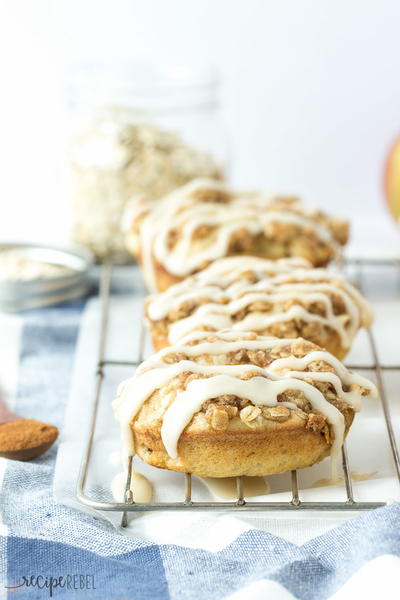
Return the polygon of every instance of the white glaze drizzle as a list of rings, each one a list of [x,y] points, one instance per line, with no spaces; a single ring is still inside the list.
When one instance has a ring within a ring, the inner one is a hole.
[[[148,316],[152,320],[164,319],[169,312],[192,299],[200,298],[210,300],[197,307],[190,316],[180,319],[170,324],[168,338],[170,343],[176,343],[186,334],[205,325],[215,330],[227,328],[259,332],[275,323],[298,319],[307,322],[317,322],[337,332],[344,348],[349,348],[359,327],[369,325],[372,320],[372,310],[356,289],[339,276],[322,269],[297,270],[267,278],[257,274],[261,279],[256,283],[250,283],[239,279],[224,288],[225,281],[220,279],[217,267],[213,275],[207,274],[202,279],[206,282],[203,287],[196,278],[176,284],[163,293],[150,298],[147,307]],[[259,312],[251,312],[238,322],[233,316],[244,308],[257,301],[265,301],[273,305],[271,309]],[[333,296],[339,297],[344,304],[345,314],[334,314]],[[322,303],[325,310],[325,316],[314,313],[306,308],[315,302]],[[288,300],[299,300],[304,306],[298,304],[283,312],[277,305]],[[221,299],[225,299],[226,303],[217,303]]]
[[[241,332],[240,336],[248,339],[238,339],[237,332],[218,332],[218,340],[213,342],[201,342],[210,334],[198,332],[186,337],[184,343],[199,339],[198,345],[181,345],[164,349],[143,363],[129,380],[122,383],[112,406],[121,427],[121,433],[125,454],[134,453],[133,440],[130,425],[145,401],[157,390],[182,372],[201,373],[207,377],[189,382],[185,390],[178,392],[173,400],[168,399],[164,406],[166,410],[162,419],[161,434],[165,448],[172,458],[176,458],[178,440],[183,430],[206,400],[225,394],[239,395],[257,405],[275,406],[278,402],[277,396],[286,390],[301,390],[316,411],[323,413],[332,428],[334,439],[330,455],[335,456],[343,443],[344,422],[342,413],[326,400],[323,394],[311,384],[302,379],[331,382],[341,400],[350,404],[355,410],[359,410],[361,391],[356,389],[343,390],[342,381],[349,386],[355,385],[361,387],[373,396],[377,395],[375,385],[359,375],[351,373],[330,353],[323,351],[312,351],[302,358],[291,356],[274,360],[266,369],[252,364],[230,365],[201,364],[190,359],[204,355],[221,355],[243,349],[263,349],[289,345],[296,340],[284,340],[262,337],[251,339],[251,334]],[[303,371],[312,361],[323,361],[335,368],[336,374],[328,371]],[[189,358],[172,364],[164,362],[164,358],[172,353],[184,353]],[[248,371],[259,372],[257,376],[247,380],[237,379]]]
[[[203,403],[211,397],[215,397],[226,394],[236,395],[248,399],[256,406],[276,406],[278,402],[278,395],[290,389],[302,391],[315,409],[324,414],[331,425],[334,433],[334,439],[331,449],[332,456],[336,456],[341,446],[344,433],[344,419],[340,411],[326,400],[322,393],[311,385],[300,380],[283,378],[275,381],[264,377],[254,377],[248,380],[242,380],[225,375],[217,375],[217,376],[205,379],[200,379],[189,382],[185,391],[178,392],[174,401],[168,408],[164,416],[161,431],[161,436],[165,447],[169,455],[173,458],[178,458],[177,444],[183,429],[189,424],[194,414],[200,410]]]
[[[319,240],[331,246],[336,254],[339,250],[339,246],[328,227],[317,220],[317,211],[311,209],[298,200],[288,208],[277,203],[277,198],[269,198],[264,194],[233,194],[228,207],[224,203],[210,202],[199,202],[192,197],[197,190],[210,189],[229,191],[222,184],[213,180],[195,180],[173,192],[155,204],[144,218],[140,228],[140,245],[144,275],[149,289],[153,291],[157,289],[154,267],[155,260],[159,263],[170,273],[179,277],[184,277],[199,269],[205,263],[226,256],[232,234],[243,227],[253,236],[267,230],[270,224],[283,223],[294,225],[313,231]],[[202,225],[216,227],[211,242],[204,244],[193,239],[194,232]],[[174,248],[170,249],[168,245],[169,234],[174,228],[180,232],[180,238]]]
[[[232,256],[219,259],[210,264],[207,268],[200,271],[194,275],[170,287],[163,293],[150,297],[149,305],[151,312],[150,317],[156,320],[163,318],[173,308],[187,300],[198,297],[200,290],[202,294],[215,300],[222,295],[227,295],[223,292],[227,287],[234,291],[236,285],[242,287],[248,282],[239,279],[242,273],[252,271],[259,280],[293,272],[296,269],[311,269],[312,265],[303,259],[293,257],[293,258],[273,260],[250,256]]]

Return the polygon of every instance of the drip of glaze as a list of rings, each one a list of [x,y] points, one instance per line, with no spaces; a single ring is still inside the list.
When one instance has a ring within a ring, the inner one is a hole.
[[[228,500],[236,499],[237,497],[236,477],[229,477],[225,478],[200,478],[212,494],[219,499]],[[269,494],[271,490],[269,482],[264,477],[259,477],[243,476],[243,489],[244,497],[247,498]]]
[[[331,480],[335,481],[339,479],[338,470],[338,456],[332,456],[332,452],[330,456],[330,460]]]
[[[376,470],[375,472],[363,473],[351,472],[351,476],[352,480],[357,482],[366,481],[375,478],[375,477],[378,473]]]
[[[312,488],[316,488],[329,486],[342,485],[344,481],[343,477],[333,477],[329,478],[323,478],[314,482],[311,486]]]
[[[314,482],[311,487],[314,488],[330,486],[341,485],[344,483],[344,478],[340,477],[336,474],[337,475],[330,478],[323,478]],[[351,472],[351,479],[356,482],[366,481],[374,478],[377,474],[376,470],[375,472],[363,473]]]
[[[150,503],[153,497],[153,485],[143,474],[132,471],[130,488],[133,495],[133,501],[139,503]],[[124,502],[125,496],[126,472],[124,471],[119,473],[112,479],[111,486],[111,492],[116,502]]]

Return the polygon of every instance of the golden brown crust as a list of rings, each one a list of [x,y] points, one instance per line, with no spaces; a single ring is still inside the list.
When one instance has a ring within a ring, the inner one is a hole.
[[[164,291],[173,285],[183,280],[185,278],[176,276],[167,271],[161,264],[154,260],[154,269],[155,277],[157,285],[157,289],[160,291]]]
[[[136,452],[146,463],[160,468],[183,472],[193,473],[205,477],[226,477],[242,475],[262,476],[285,472],[295,469],[307,467],[319,462],[330,454],[330,446],[323,432],[313,431],[307,427],[307,421],[293,414],[290,419],[282,423],[269,421],[263,428],[250,429],[237,418],[233,419],[227,431],[211,431],[198,428],[186,428],[179,439],[177,459],[171,458],[165,450],[158,428],[142,427],[137,421],[132,424],[132,431],[134,436]],[[346,414],[346,433],[352,423],[354,412],[351,408]]]
[[[158,333],[156,329],[150,328],[150,333],[151,337],[152,345],[155,351],[157,352],[170,345],[168,339],[168,338],[165,332],[161,333]]]

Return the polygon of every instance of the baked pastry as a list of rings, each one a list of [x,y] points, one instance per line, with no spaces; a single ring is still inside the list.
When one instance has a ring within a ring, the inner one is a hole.
[[[252,255],[275,259],[294,256],[305,258],[315,266],[324,266],[340,254],[340,246],[348,240],[348,225],[345,221],[333,218],[316,209],[311,208],[293,197],[270,197],[262,193],[235,193],[218,181],[204,179],[197,179],[178,189],[156,202],[151,202],[142,197],[132,201],[129,214],[124,221],[127,232],[127,246],[142,265],[147,285],[151,291],[163,291],[171,285],[204,268],[216,259],[233,255]]]
[[[253,257],[228,257],[216,261],[207,268],[162,292],[146,299],[145,306],[146,321],[156,350],[175,343],[192,331],[217,331],[227,328],[240,331],[254,331],[261,335],[274,336],[281,338],[303,337],[325,348],[339,358],[343,358],[350,348],[353,338],[360,327],[368,327],[372,320],[372,312],[368,304],[354,287],[338,275],[323,269],[310,269],[302,259],[282,259],[275,261]]]
[[[335,457],[339,451],[363,396],[376,396],[376,387],[366,379],[347,370],[339,360],[316,345],[302,339],[280,339],[258,336],[254,333],[225,331],[214,334],[197,332],[188,336],[178,345],[166,348],[141,364],[134,376],[121,384],[113,404],[115,413],[120,425],[125,454],[135,454],[153,466],[205,476],[222,477],[245,475],[262,476],[310,466],[330,454]]]

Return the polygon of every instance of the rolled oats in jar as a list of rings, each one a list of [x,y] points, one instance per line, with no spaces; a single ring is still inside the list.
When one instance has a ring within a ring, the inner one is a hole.
[[[155,199],[197,177],[222,178],[226,159],[225,138],[218,125],[215,77],[208,76],[167,74],[129,67],[110,76],[102,71],[81,71],[70,89],[70,103],[72,118],[69,157],[73,175],[72,196],[72,239],[88,247],[99,261],[127,262],[131,259],[126,250],[121,225],[122,216],[128,199],[139,194]]]

